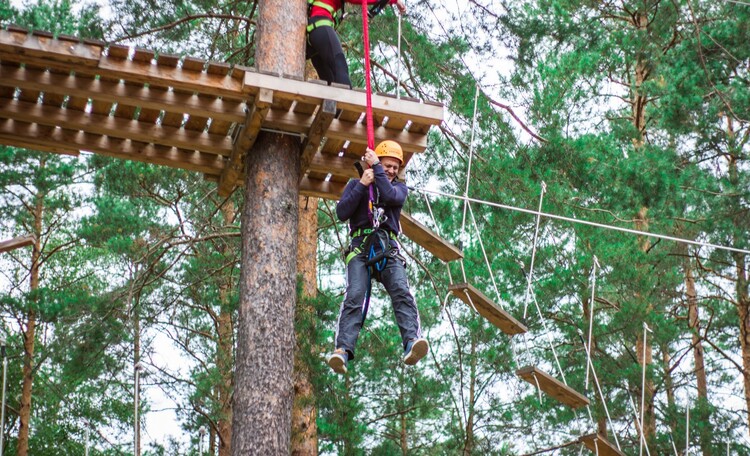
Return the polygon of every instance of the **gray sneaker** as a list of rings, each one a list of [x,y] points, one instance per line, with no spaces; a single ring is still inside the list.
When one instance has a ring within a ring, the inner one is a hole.
[[[405,352],[404,363],[408,365],[414,365],[427,354],[429,349],[429,345],[426,339],[422,338],[417,338],[419,339],[414,339],[408,342],[406,348]]]
[[[339,374],[347,374],[347,369],[346,365],[348,360],[348,355],[344,349],[338,348],[332,353],[327,357],[327,364],[331,367],[333,371]]]

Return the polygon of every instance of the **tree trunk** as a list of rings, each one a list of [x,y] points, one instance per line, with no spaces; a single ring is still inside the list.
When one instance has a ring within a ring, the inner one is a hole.
[[[685,275],[686,293],[688,304],[688,325],[692,334],[692,340],[696,381],[697,385],[697,401],[699,408],[698,420],[706,425],[701,427],[702,431],[700,435],[701,448],[703,456],[712,456],[710,441],[710,426],[708,426],[710,419],[707,408],[709,405],[707,379],[705,370],[704,351],[700,334],[700,322],[696,286],[690,259],[685,260]]]
[[[34,367],[33,361],[35,348],[36,314],[34,302],[29,309],[23,334],[24,346],[24,356],[22,374],[22,391],[19,410],[19,430],[17,446],[17,456],[28,456],[29,440],[29,433]],[[30,274],[30,292],[34,292],[39,286],[39,281],[41,250],[41,240],[44,210],[44,195],[41,191],[36,194],[33,217],[34,221],[34,234],[36,239],[33,247]],[[39,167],[40,171],[44,170],[46,163],[46,159],[41,159]]]
[[[670,369],[671,357],[667,344],[661,344],[660,349],[662,356],[662,369],[664,373],[664,387],[667,398],[667,402],[669,409],[676,410],[675,394],[674,381]],[[671,419],[669,423],[668,423],[672,433],[672,435],[678,435],[677,423],[677,419]]]
[[[739,319],[740,333],[740,341],[743,365],[743,378],[748,428],[750,433],[750,282],[746,266],[746,255],[739,252],[733,252],[732,257],[735,263],[735,268],[737,276],[735,289],[737,310]],[[732,117],[726,115],[727,127],[727,135],[729,144],[728,163],[728,176],[730,184],[729,192],[734,195],[740,195],[739,181],[738,156],[741,156],[741,151],[738,147]],[[728,196],[733,199],[731,203],[732,210],[732,221],[735,229],[733,235],[733,245],[740,246],[743,240],[741,236],[746,227],[747,211],[742,209],[741,196]]]
[[[298,345],[295,357],[294,390],[295,394],[292,415],[292,456],[317,456],[318,452],[317,443],[317,427],[316,423],[317,411],[314,391],[310,377],[311,371],[305,360],[304,354],[300,353]],[[317,212],[318,198],[299,197],[299,214],[297,260],[297,270],[302,282],[302,296],[307,297],[317,297]],[[314,315],[315,310],[310,306],[305,306],[299,303],[297,307],[297,314]],[[305,317],[304,320],[314,321],[314,319]]]
[[[650,72],[648,62],[639,55],[636,59],[633,78],[633,85],[631,99],[632,119],[633,125],[638,132],[637,137],[632,141],[637,152],[642,152],[646,134],[646,106],[648,102],[648,98],[643,90],[644,83],[648,80]],[[646,442],[652,441],[655,437],[654,391],[653,381],[647,376],[645,387],[645,400],[643,414],[643,431]],[[636,343],[636,347],[639,364],[647,369],[652,362],[653,348],[649,340],[644,348],[642,336],[638,335]],[[647,11],[637,11],[632,17],[632,25],[637,29],[645,34],[649,24]],[[636,220],[636,228],[643,231],[647,231],[648,227],[647,217],[648,207],[643,206],[638,209]],[[638,240],[640,250],[645,253],[650,249],[650,243],[648,238],[640,236]],[[652,305],[647,305],[646,316],[652,311]],[[641,274],[647,274],[646,270],[642,270]]]
[[[639,393],[644,393],[641,388],[645,386],[645,393],[643,408],[643,423],[642,423],[644,438],[646,442],[650,442],[655,438],[656,420],[654,405],[654,385],[653,380],[649,377],[647,372],[645,385],[639,385]],[[639,334],[636,341],[636,351],[639,364],[648,371],[648,366],[653,363],[653,349],[651,339],[647,338],[645,346],[642,336]],[[636,229],[643,231],[648,231],[648,226],[647,217],[648,207],[642,207],[639,211],[636,218]],[[638,240],[640,250],[645,253],[650,249],[650,243],[647,237],[640,236]],[[650,314],[652,307],[649,303],[646,310],[646,315]],[[643,270],[641,273],[647,273]]]
[[[233,327],[231,310],[228,301],[228,294],[222,290],[222,308],[219,315],[218,326],[218,340],[217,365],[221,378],[218,388],[218,400],[220,408],[217,424],[219,456],[227,456],[231,455],[232,423],[232,379],[231,375],[233,362]]]
[[[217,397],[220,409],[216,426],[218,435],[216,437],[212,436],[212,452],[218,436],[218,443],[219,456],[231,456],[232,422],[232,368],[234,364],[234,328],[230,300],[232,283],[230,275],[226,280],[222,280],[219,286],[220,307],[217,324],[217,355],[216,364],[221,377],[216,387]],[[228,199],[221,208],[224,225],[230,225],[236,216],[236,208],[232,201]],[[231,255],[231,246],[225,245],[222,253],[225,258]]]
[[[740,338],[743,366],[743,375],[748,425],[750,430],[750,297],[748,291],[748,279],[746,269],[745,255],[740,253],[733,253],[737,275],[736,289],[737,301],[737,307],[739,319],[740,331]]]
[[[295,256],[297,241],[300,147],[299,137],[261,132],[252,150],[245,157],[245,204],[242,216],[242,260],[233,413],[232,454],[236,456],[255,454],[289,456],[291,449],[291,412],[293,401],[294,315],[296,295],[296,269]],[[258,69],[301,77],[304,73],[304,43],[306,6],[304,0],[298,0],[292,5],[286,0],[260,0],[258,12],[258,43],[255,62]]]

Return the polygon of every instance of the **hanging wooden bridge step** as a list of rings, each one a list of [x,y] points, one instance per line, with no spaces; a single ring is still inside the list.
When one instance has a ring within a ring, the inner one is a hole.
[[[401,227],[404,234],[418,244],[443,261],[446,262],[462,259],[463,255],[462,251],[455,246],[449,243],[427,227],[416,220],[406,213],[402,212],[400,219]]]
[[[533,366],[524,366],[515,373],[521,378],[538,388],[549,396],[566,405],[575,409],[589,404],[589,399],[545,372]]]
[[[22,236],[6,240],[0,241],[0,253],[8,252],[9,251],[34,244],[35,240],[35,236],[31,235]]]
[[[604,437],[599,434],[588,434],[579,438],[579,442],[582,443],[597,456],[625,456],[625,454],[619,450],[616,446],[611,443]]]
[[[472,285],[467,283],[457,283],[449,286],[449,290],[457,297],[473,308],[486,319],[495,326],[502,330],[505,334],[512,335],[519,334],[527,332],[527,328],[485,295]]]
[[[200,172],[219,183],[220,193],[228,193],[241,181],[243,156],[262,130],[300,137],[301,170],[300,181],[302,193],[337,199],[349,178],[357,176],[351,162],[362,156],[367,142],[367,130],[364,118],[367,103],[365,92],[317,81],[307,81],[285,75],[263,73],[253,68],[166,54],[96,41],[8,27],[0,30],[0,144],[57,153],[74,154],[84,151]],[[372,99],[376,141],[391,139],[399,142],[404,149],[406,166],[414,154],[425,151],[429,128],[442,122],[444,111],[442,104],[373,93]]]

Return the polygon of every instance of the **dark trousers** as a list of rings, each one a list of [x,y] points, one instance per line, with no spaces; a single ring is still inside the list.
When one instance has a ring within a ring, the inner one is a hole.
[[[330,84],[334,82],[346,85],[351,88],[351,84],[347,62],[338,36],[333,28],[329,26],[319,26],[308,33],[307,54],[307,58],[311,59],[312,63],[318,74],[319,78],[326,81]],[[310,22],[314,22],[315,18],[310,18]]]
[[[367,253],[363,252],[353,257],[347,265],[346,278],[346,291],[344,300],[341,306],[336,328],[335,341],[336,348],[341,348],[347,351],[350,359],[354,359],[354,352],[359,333],[362,327],[362,313],[368,287]],[[398,252],[397,248],[393,248],[392,254],[388,259],[385,267],[376,278],[384,287],[390,296],[395,316],[400,332],[404,348],[409,340],[421,337],[421,326],[417,306],[409,288],[404,262]]]

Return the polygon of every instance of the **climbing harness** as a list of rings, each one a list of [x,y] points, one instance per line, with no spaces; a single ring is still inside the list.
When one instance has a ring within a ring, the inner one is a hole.
[[[391,240],[397,241],[397,235],[379,226],[372,228],[360,228],[355,230],[351,233],[352,239],[363,236],[364,238],[359,246],[355,247],[350,247],[346,253],[345,262],[347,266],[352,259],[364,252],[367,256],[367,260],[365,264],[367,271],[367,288],[363,305],[362,314],[362,323],[364,323],[369,309],[369,305],[372,291],[372,278],[379,278],[379,275],[385,268],[389,259],[395,258],[399,251],[391,244]],[[384,218],[380,223],[385,222],[385,216],[382,213],[382,208],[377,208],[376,212],[379,216]]]
[[[309,18],[314,5],[327,11],[333,19],[321,18],[312,23],[307,26],[307,31],[308,33],[319,27],[326,26],[334,28],[338,27],[343,20],[344,16],[343,11],[343,7],[339,9],[335,9],[331,6],[320,0],[308,0],[308,16]]]

